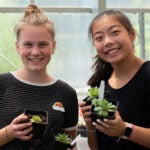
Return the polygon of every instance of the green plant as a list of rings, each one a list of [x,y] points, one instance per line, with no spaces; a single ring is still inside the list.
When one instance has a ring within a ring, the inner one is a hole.
[[[42,122],[42,120],[40,116],[38,115],[32,115],[32,117],[30,119],[31,122],[40,123]]]
[[[94,112],[103,117],[108,117],[109,113],[110,112],[114,112],[117,108],[117,106],[105,99],[102,100],[98,98],[96,100],[95,98],[92,102],[92,104],[94,108],[93,107]]]
[[[55,140],[65,144],[70,144],[72,141],[70,137],[68,137],[70,136],[65,133],[61,133],[63,134],[59,133],[55,136]]]
[[[87,101],[92,101],[94,99],[99,97],[99,91],[98,87],[91,87],[88,91],[88,96]]]

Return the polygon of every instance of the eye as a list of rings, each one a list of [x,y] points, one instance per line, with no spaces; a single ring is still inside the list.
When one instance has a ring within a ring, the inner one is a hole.
[[[118,30],[114,30],[114,32],[113,30],[111,34],[114,36],[118,35],[120,31]]]
[[[32,47],[32,43],[24,43],[23,45],[27,48],[31,48]]]
[[[103,40],[103,36],[95,36],[94,39],[94,41],[98,42]]]
[[[44,48],[48,46],[48,43],[40,43],[39,46],[40,48]]]

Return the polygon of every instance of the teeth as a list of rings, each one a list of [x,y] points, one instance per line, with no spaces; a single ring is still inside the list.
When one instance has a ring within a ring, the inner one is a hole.
[[[37,62],[41,60],[41,58],[37,59],[33,59],[31,58],[29,59],[35,62]]]
[[[118,52],[118,49],[113,49],[115,50],[111,50],[106,53],[108,54],[112,54]]]
[[[33,60],[31,61],[37,62],[40,60]]]

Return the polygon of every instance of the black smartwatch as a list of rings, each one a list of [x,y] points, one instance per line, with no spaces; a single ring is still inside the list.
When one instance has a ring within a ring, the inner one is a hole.
[[[130,136],[133,130],[133,124],[125,122],[126,126],[126,127],[122,136],[120,137],[123,139],[128,139]]]

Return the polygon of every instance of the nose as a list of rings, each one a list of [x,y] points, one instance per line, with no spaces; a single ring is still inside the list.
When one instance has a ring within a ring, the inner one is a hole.
[[[111,46],[113,42],[112,38],[109,36],[105,36],[104,42],[104,46],[107,47]]]
[[[39,50],[38,46],[33,46],[31,51],[32,55],[38,55],[40,52],[40,48]]]

